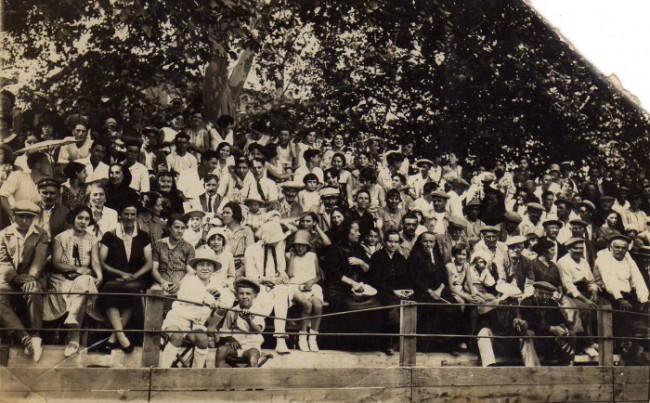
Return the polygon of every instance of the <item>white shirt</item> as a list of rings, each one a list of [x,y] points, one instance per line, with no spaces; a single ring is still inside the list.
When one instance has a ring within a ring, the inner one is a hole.
[[[75,161],[86,165],[86,171],[87,175],[86,182],[88,183],[95,182],[101,180],[107,180],[109,177],[109,166],[101,161],[97,165],[94,169],[89,157]]]
[[[195,157],[191,154],[189,152],[182,156],[178,155],[175,151],[166,157],[169,170],[179,173],[187,169],[196,168],[198,167],[198,163]]]
[[[597,291],[598,287],[595,283],[595,279],[588,261],[583,258],[577,263],[568,253],[557,261],[557,265],[559,269],[563,285],[569,295],[573,296],[574,298],[580,295],[575,283],[583,281],[587,282],[590,291]]]
[[[60,148],[59,156],[58,161],[59,164],[66,164],[70,162],[80,160],[88,157],[90,153],[90,149],[93,143],[93,141],[89,136],[79,148],[76,143],[68,144]]]
[[[132,176],[132,180],[130,186],[133,189],[139,192],[150,192],[150,183],[149,172],[146,166],[136,161],[133,165],[128,168]]]
[[[643,278],[635,262],[628,253],[622,261],[617,261],[609,250],[604,250],[599,252],[595,264],[600,274],[606,290],[615,299],[622,298],[621,292],[630,293],[633,287],[636,292],[639,302],[644,303],[648,301],[648,290]]]

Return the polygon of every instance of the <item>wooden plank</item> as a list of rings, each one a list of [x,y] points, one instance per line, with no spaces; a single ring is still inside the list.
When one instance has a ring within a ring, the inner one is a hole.
[[[641,401],[646,402],[650,401],[650,368],[646,367],[613,367],[614,385],[614,397],[617,402],[626,402]]]
[[[38,393],[51,391],[55,392],[64,391],[90,391],[94,390],[113,391],[124,390],[139,391],[149,391],[150,369],[128,369],[106,368],[58,368],[54,369],[34,368],[25,368],[21,367],[9,369],[13,375],[31,391]]]
[[[602,337],[613,337],[613,319],[611,310],[612,308],[611,304],[607,301],[601,300],[599,306],[602,310],[597,311],[597,317],[598,335]],[[599,339],[599,366],[613,366],[614,343],[613,339]]]
[[[163,299],[155,297],[164,295],[164,291],[160,289],[147,290],[147,296],[146,300],[144,329],[158,331],[162,329],[164,303]],[[145,368],[152,367],[157,367],[159,363],[160,351],[160,345],[161,333],[145,333],[143,340],[143,350],[141,366]]]
[[[122,402],[148,402],[148,391],[111,390],[112,391],[68,391],[60,392],[50,391],[38,393],[30,393],[22,396],[18,393],[6,394],[6,400],[2,400],[4,393],[0,392],[0,401],[5,402],[33,402],[52,403],[56,402],[67,403],[71,403],[71,401],[88,402],[100,401],[105,402],[117,401]]]
[[[400,334],[417,334],[417,306],[415,306],[413,301],[401,301],[400,314]],[[400,344],[399,365],[402,367],[411,367],[416,365],[416,353],[417,341],[415,337],[404,336],[400,336]]]
[[[9,369],[4,367],[0,367],[0,390],[3,392],[27,392],[31,389],[15,375],[13,369]]]
[[[162,391],[151,392],[151,401],[182,401],[205,402],[224,401],[261,402],[283,402],[287,401],[300,402],[312,401],[321,402],[411,402],[411,388],[402,388],[359,388],[331,389],[299,389],[252,391],[206,391],[196,392],[178,391],[174,392]]]
[[[578,402],[612,402],[611,384],[582,384],[530,385],[515,385],[469,386],[451,386],[421,387],[413,389],[413,401],[452,402],[462,401],[501,402],[505,401],[512,402],[546,401],[553,402],[565,401]]]
[[[165,390],[170,391],[214,390],[231,389],[241,390],[252,389],[276,389],[280,390],[296,388],[355,388],[378,387],[410,387],[411,379],[410,369],[393,368],[379,369],[350,368],[340,369],[331,368],[323,369],[287,369],[277,368],[273,369],[261,368],[227,368],[223,369],[194,369],[190,372],[186,369],[152,369],[152,390],[159,391]]]
[[[443,387],[448,385],[461,386],[489,386],[504,385],[508,386],[517,385],[566,385],[609,384],[611,390],[612,378],[611,368],[591,367],[547,367],[525,368],[521,367],[459,368],[448,367],[444,368],[413,368],[413,387]]]

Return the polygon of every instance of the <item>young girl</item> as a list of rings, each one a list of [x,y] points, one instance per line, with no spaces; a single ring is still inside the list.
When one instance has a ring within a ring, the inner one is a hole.
[[[189,275],[183,278],[178,293],[178,301],[174,302],[162,325],[163,331],[183,331],[188,333],[169,333],[169,340],[162,353],[160,363],[160,368],[170,368],[177,356],[182,342],[185,337],[196,346],[194,353],[193,368],[203,368],[207,359],[208,347],[208,333],[189,333],[191,331],[206,330],[206,321],[210,318],[212,310],[219,308],[216,298],[219,298],[218,288],[212,286],[211,280],[213,272],[221,267],[212,249],[205,248],[196,252],[196,257],[190,260],[190,264],[195,271],[197,275]],[[195,303],[184,302],[179,300],[191,301]]]
[[[309,250],[310,235],[306,230],[301,230],[296,233],[291,252],[287,253],[288,273],[290,280],[290,295],[292,295],[292,301],[302,306],[302,316],[318,316],[322,314],[323,298],[322,288],[317,284],[322,278],[321,272],[316,254]],[[320,324],[320,318],[302,320],[298,344],[301,351],[319,351],[317,343],[317,336]],[[310,324],[309,337],[306,336]]]
[[[261,198],[255,194],[251,194],[245,201],[245,203],[247,210],[245,221],[245,225],[249,226],[254,232],[264,223],[265,219],[265,211],[263,211],[262,207],[265,203]]]
[[[469,266],[468,261],[468,253],[467,246],[463,243],[459,243],[452,248],[451,252],[453,260],[446,265],[448,280],[448,285],[457,303],[470,303],[474,304],[482,302],[478,297],[468,293],[464,289],[464,287]],[[462,309],[464,318],[459,318],[459,321],[466,322],[468,310],[463,305]],[[467,344],[463,341],[458,345],[461,351],[467,350]],[[455,351],[452,350],[452,354],[455,355]]]
[[[318,187],[319,181],[317,175],[310,173],[304,176],[303,181],[305,188],[298,193],[298,200],[301,207],[303,211],[308,211],[314,208],[317,208],[320,204],[320,196],[318,191]]]
[[[381,237],[379,229],[375,228],[371,228],[366,235],[361,243],[362,248],[365,250],[368,259],[370,259],[374,253],[382,248]]]

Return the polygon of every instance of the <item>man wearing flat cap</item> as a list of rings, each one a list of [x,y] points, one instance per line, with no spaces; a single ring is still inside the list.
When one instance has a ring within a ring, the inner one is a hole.
[[[34,221],[40,212],[40,208],[35,203],[26,200],[16,202],[13,207],[14,223],[0,232],[0,291],[42,292],[44,288],[44,280],[42,272],[47,259],[48,241],[48,235],[43,229],[35,225]],[[25,304],[30,328],[39,330],[42,326],[43,302],[43,295],[29,294],[16,298],[9,295],[0,294],[0,327],[24,330],[24,326],[14,309],[14,304]],[[40,333],[38,331],[14,330],[14,335],[24,344],[26,353],[32,355],[35,362],[39,361],[42,353]]]
[[[649,292],[644,280],[636,263],[628,252],[630,239],[622,235],[615,235],[610,238],[608,248],[598,252],[594,270],[594,276],[599,287],[605,291],[606,295],[612,302],[612,307],[617,310],[635,312],[648,312],[648,302]],[[631,331],[636,321],[648,319],[632,314],[613,312],[614,336],[631,336]]]
[[[575,355],[575,337],[566,337],[576,335],[571,331],[567,322],[559,309],[558,296],[559,289],[545,281],[537,281],[533,283],[534,291],[533,295],[522,300],[521,306],[537,306],[543,309],[519,307],[522,322],[519,328],[526,329],[523,333],[527,336],[561,336],[556,338],[539,338],[533,339],[534,349],[527,352],[529,356],[524,358],[525,366],[541,366],[539,355],[545,358],[556,358],[560,365],[572,365]]]
[[[594,242],[586,237],[586,230],[589,225],[588,223],[580,218],[577,218],[570,220],[569,224],[571,233],[571,238],[579,238],[584,240],[585,246],[583,256],[588,262],[590,267],[594,267],[596,256],[596,251]]]
[[[562,222],[556,219],[545,219],[542,224],[544,229],[544,236],[539,239],[543,239],[547,240],[553,243],[555,247],[555,252],[553,257],[551,260],[555,263],[562,256],[566,255],[567,251],[566,247],[557,240],[560,230],[563,226]]]
[[[446,211],[446,204],[449,197],[443,190],[438,189],[429,194],[433,210],[427,224],[427,228],[433,233],[437,235],[440,234],[444,234],[447,230],[449,226],[449,219],[452,217],[450,213]]]
[[[446,264],[452,261],[452,248],[456,245],[460,243],[467,245],[467,240],[464,232],[467,224],[463,218],[451,215],[448,218],[448,223],[447,230],[442,234],[435,234],[436,245],[440,250],[444,263]]]
[[[486,224],[479,218],[481,207],[481,203],[477,198],[470,200],[464,208],[464,217],[468,224],[466,230],[467,234],[468,242],[472,245],[480,240],[480,231]]]
[[[506,211],[503,215],[503,220],[498,226],[499,230],[500,228],[499,239],[501,242],[505,242],[509,238],[515,236],[521,235],[519,225],[522,221],[522,217],[518,213],[514,212]]]
[[[294,181],[287,181],[279,185],[283,196],[271,204],[272,209],[276,210],[280,213],[281,219],[294,218],[301,217],[302,209],[297,199],[298,192],[304,188],[304,184]]]
[[[37,204],[40,208],[40,213],[37,217],[35,224],[45,230],[51,240],[59,234],[68,228],[67,219],[69,209],[62,205],[60,198],[61,188],[61,181],[51,177],[47,177],[40,180],[37,185],[41,199]]]
[[[414,175],[411,175],[408,179],[408,184],[412,190],[412,194],[411,194],[414,199],[417,199],[423,196],[424,188],[425,183],[433,183],[438,184],[438,181],[434,180],[431,170],[434,164],[432,160],[426,159],[420,159],[415,162],[420,172]]]

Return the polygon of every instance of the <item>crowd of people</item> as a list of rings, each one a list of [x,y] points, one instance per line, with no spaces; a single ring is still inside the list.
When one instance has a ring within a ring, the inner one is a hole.
[[[534,168],[525,157],[514,164],[498,159],[486,167],[452,153],[415,156],[413,141],[392,146],[380,137],[326,136],[315,131],[275,127],[260,119],[244,127],[225,114],[214,124],[206,123],[200,110],[174,116],[152,127],[145,107],[135,104],[124,118],[97,113],[90,98],[79,98],[76,110],[64,119],[48,108],[49,95],[36,91],[26,111],[15,107],[15,95],[3,89],[0,128],[0,285],[0,295],[0,324],[38,361],[42,354],[42,322],[60,321],[70,329],[64,354],[71,357],[80,350],[79,329],[90,320],[108,322],[113,330],[102,349],[132,352],[135,345],[126,332],[138,307],[138,294],[155,287],[178,299],[168,306],[161,331],[169,333],[160,359],[163,368],[173,365],[185,337],[194,344],[194,366],[204,367],[209,347],[217,347],[216,366],[226,365],[227,357],[239,357],[254,365],[259,360],[267,316],[272,314],[276,352],[288,354],[286,320],[290,307],[298,306],[298,349],[318,352],[322,310],[359,312],[355,320],[337,319],[327,325],[338,332],[399,332],[399,301],[427,302],[418,309],[418,332],[451,336],[420,338],[418,348],[423,351],[441,350],[454,354],[476,348],[484,366],[495,365],[497,354],[520,354],[526,366],[540,365],[540,356],[570,365],[578,352],[597,357],[599,345],[595,337],[596,309],[605,300],[614,306],[614,336],[648,337],[648,272],[650,256],[650,185],[647,177],[627,175],[624,170],[581,167],[570,161]],[[617,349],[636,360],[648,353],[648,343],[625,341],[617,343]],[[384,337],[377,347],[393,355],[396,338]]]

